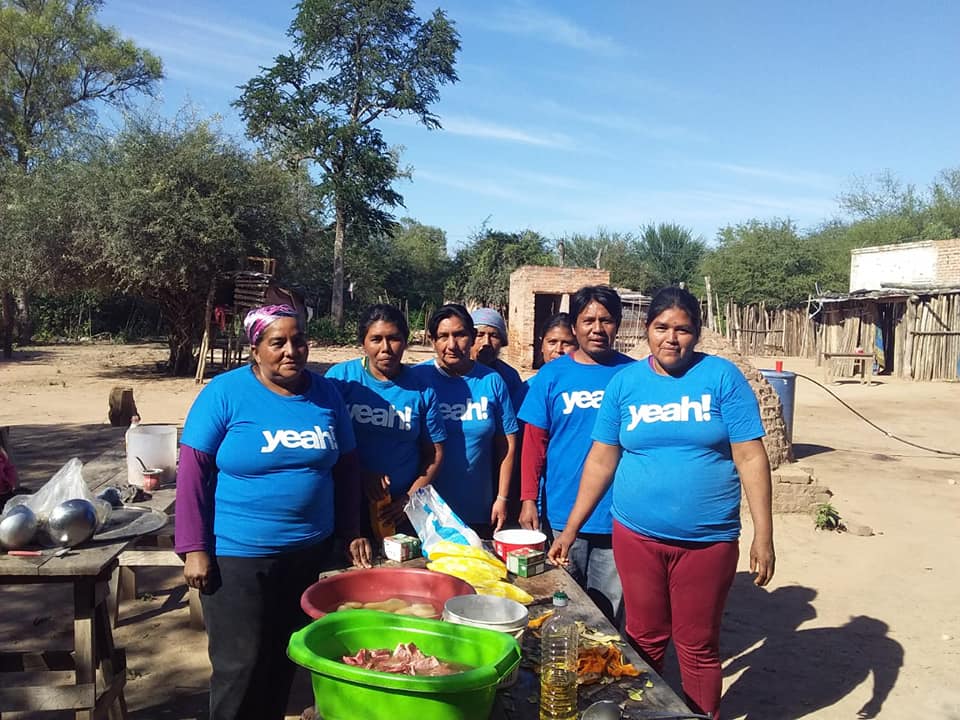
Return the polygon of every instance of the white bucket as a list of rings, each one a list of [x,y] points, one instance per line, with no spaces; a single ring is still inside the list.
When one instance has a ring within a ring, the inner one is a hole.
[[[176,474],[177,456],[177,427],[169,425],[131,425],[126,434],[128,483],[140,487],[144,487],[143,468],[140,461],[149,469],[158,469],[162,471],[161,484],[174,483]]]

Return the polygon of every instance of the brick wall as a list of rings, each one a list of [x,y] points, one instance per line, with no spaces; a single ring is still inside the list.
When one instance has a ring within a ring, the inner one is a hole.
[[[939,285],[955,285],[960,284],[960,239],[935,241],[936,257],[935,282]]]
[[[503,352],[504,361],[523,371],[533,370],[534,346],[538,332],[535,315],[535,298],[536,294],[568,295],[587,285],[609,284],[609,271],[595,269],[542,266],[522,266],[511,274],[508,325],[508,345]]]

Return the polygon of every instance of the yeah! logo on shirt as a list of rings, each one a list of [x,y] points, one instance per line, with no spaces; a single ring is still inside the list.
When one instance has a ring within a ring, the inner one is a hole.
[[[281,445],[286,448],[293,449],[338,449],[334,427],[329,425],[328,430],[322,430],[319,426],[315,426],[311,429],[302,431],[288,430],[262,431],[266,444],[260,448],[260,453],[272,453]]]
[[[692,417],[693,422],[709,422],[711,418],[711,395],[705,394],[701,396],[700,402],[693,401],[687,396],[682,396],[680,403],[630,405],[628,408],[631,416],[631,421],[627,427],[627,431],[633,431],[640,423],[673,422],[690,422]]]
[[[603,390],[590,391],[584,390],[568,392],[562,393],[561,397],[564,407],[562,414],[567,415],[571,414],[575,408],[588,409],[599,409],[603,399],[605,391]]]
[[[353,421],[362,424],[368,424],[378,427],[395,427],[400,430],[409,431],[412,427],[412,408],[408,406],[401,409],[391,405],[386,408],[376,408],[363,404],[354,404],[349,406],[350,417]]]
[[[439,408],[444,420],[458,420],[464,422],[471,421],[484,420],[488,420],[488,398],[482,395],[477,401],[473,401],[469,398],[466,398],[463,403],[440,403]]]

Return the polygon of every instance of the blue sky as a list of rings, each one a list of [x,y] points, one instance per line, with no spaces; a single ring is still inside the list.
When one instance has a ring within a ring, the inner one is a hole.
[[[445,229],[451,250],[468,239],[488,217],[490,227],[510,231],[533,229],[552,237],[600,229],[635,232],[647,222],[677,222],[712,242],[721,227],[755,218],[790,217],[804,230],[839,215],[837,197],[857,179],[886,170],[924,189],[942,169],[960,166],[960,41],[960,2],[863,0],[791,2],[783,0],[697,1],[461,0],[416,4],[422,17],[441,6],[456,23],[463,44],[457,67],[460,83],[444,88],[436,110],[445,129],[431,132],[406,119],[387,119],[380,125],[388,143],[403,146],[403,162],[414,170],[412,180],[397,183],[407,207],[396,212]],[[163,59],[166,73],[153,109],[173,116],[189,102],[201,116],[219,114],[226,132],[241,137],[244,128],[231,104],[240,86],[291,45],[285,34],[295,10],[284,1],[106,0],[100,18]]]

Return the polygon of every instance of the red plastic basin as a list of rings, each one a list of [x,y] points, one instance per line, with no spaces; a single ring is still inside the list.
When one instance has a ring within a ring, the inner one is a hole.
[[[468,583],[456,577],[424,569],[408,568],[374,568],[346,571],[323,579],[308,587],[301,596],[301,608],[311,617],[316,619],[336,610],[342,603],[350,601],[365,603],[397,598],[413,603],[432,603],[438,618],[442,614],[446,600],[459,595],[476,594],[475,589]]]

